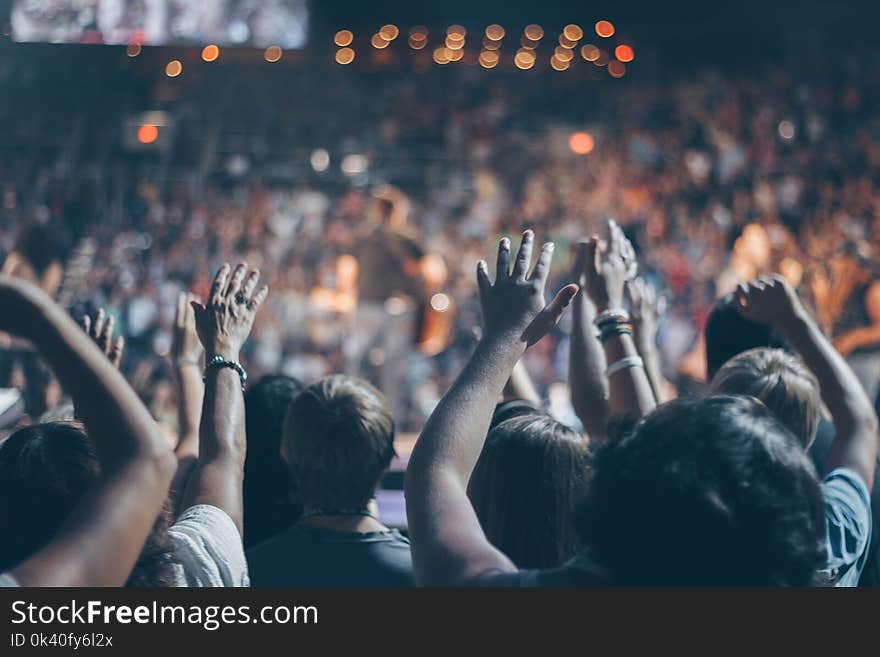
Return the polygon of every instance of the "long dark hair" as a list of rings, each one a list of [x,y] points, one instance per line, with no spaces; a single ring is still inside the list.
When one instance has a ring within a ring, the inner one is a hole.
[[[578,551],[578,541],[571,514],[585,492],[588,470],[588,450],[582,436],[545,413],[535,412],[505,420],[492,429],[469,482],[468,494],[488,539],[521,568],[550,568],[560,565]]]

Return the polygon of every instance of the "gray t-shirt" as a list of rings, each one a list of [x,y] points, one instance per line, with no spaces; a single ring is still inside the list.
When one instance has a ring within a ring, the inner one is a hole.
[[[824,584],[845,587],[856,587],[866,562],[872,529],[872,515],[869,493],[865,484],[854,471],[844,468],[836,468],[823,479],[822,488],[825,507],[826,529],[826,546],[828,557],[827,568],[820,572]]]

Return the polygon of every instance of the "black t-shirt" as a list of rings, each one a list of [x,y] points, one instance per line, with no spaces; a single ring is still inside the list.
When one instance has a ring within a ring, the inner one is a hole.
[[[362,533],[333,531],[297,523],[280,534],[249,550],[247,556],[252,586],[305,587],[409,587],[414,585],[409,541],[396,530]]]

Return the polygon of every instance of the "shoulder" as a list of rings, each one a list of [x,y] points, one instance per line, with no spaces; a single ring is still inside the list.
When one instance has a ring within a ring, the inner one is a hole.
[[[182,569],[186,586],[249,586],[248,572],[241,537],[232,519],[222,510],[214,506],[201,504],[186,509],[168,532],[176,564]]]

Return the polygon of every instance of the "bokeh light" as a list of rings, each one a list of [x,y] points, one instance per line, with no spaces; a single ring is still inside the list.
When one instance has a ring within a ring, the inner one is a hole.
[[[343,65],[347,65],[353,62],[355,58],[355,51],[349,47],[345,47],[338,50],[335,56],[335,60],[338,64]]]
[[[581,27],[575,24],[570,24],[565,26],[563,30],[563,35],[568,39],[575,42],[580,40],[584,36],[583,30]]]
[[[183,68],[182,63],[178,60],[172,60],[166,64],[165,70],[166,76],[173,78],[179,76],[182,72]]]
[[[544,31],[542,27],[536,24],[529,24],[524,30],[524,34],[527,39],[534,41],[538,41],[544,37]]]
[[[617,60],[613,60],[608,63],[608,71],[611,76],[615,78],[619,78],[623,77],[626,73],[626,67],[624,63]]]
[[[392,24],[388,24],[379,29],[379,33],[386,41],[390,42],[394,40],[398,37],[399,33],[398,27]]]
[[[137,133],[137,140],[143,144],[149,144],[154,143],[158,138],[159,132],[156,125],[148,124],[144,124],[139,127]]]
[[[136,57],[141,54],[142,48],[139,43],[132,43],[127,46],[126,53],[129,57]]]
[[[375,33],[371,38],[371,44],[374,48],[379,49],[383,49],[389,46],[389,41],[384,38],[381,33]]]
[[[274,63],[279,61],[282,57],[282,50],[278,45],[269,46],[265,51],[264,57],[267,62]]]
[[[504,28],[500,25],[496,24],[492,24],[487,27],[485,31],[486,38],[492,41],[499,41],[504,38],[505,34]]]
[[[600,52],[599,48],[592,44],[585,44],[581,49],[581,55],[585,61],[594,62],[599,58]]]
[[[334,37],[334,42],[336,46],[343,47],[349,46],[353,41],[353,34],[350,30],[344,29],[337,32]]]
[[[218,46],[213,44],[211,44],[204,47],[201,54],[202,60],[206,62],[213,62],[217,60],[220,54],[220,50]]]
[[[610,22],[606,20],[599,20],[595,25],[595,31],[597,35],[603,38],[607,38],[611,37],[615,33],[615,29],[614,25]]]
[[[570,149],[576,154],[585,155],[593,151],[595,145],[593,137],[588,132],[577,132],[572,134],[569,140]]]

